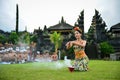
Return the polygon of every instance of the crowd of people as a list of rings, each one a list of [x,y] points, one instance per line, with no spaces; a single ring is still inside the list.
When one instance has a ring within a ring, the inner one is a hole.
[[[23,52],[19,52],[9,51],[8,52],[0,53],[0,62],[10,62],[11,64],[14,63],[23,63],[28,60],[28,51]]]
[[[23,63],[33,61],[54,61],[58,60],[58,59],[57,55],[53,53],[54,54],[50,55],[49,52],[42,53],[38,53],[29,49],[30,48],[21,51],[16,48],[16,50],[13,50],[13,48],[11,48],[7,50],[0,50],[0,62],[7,62],[11,64],[18,63]]]

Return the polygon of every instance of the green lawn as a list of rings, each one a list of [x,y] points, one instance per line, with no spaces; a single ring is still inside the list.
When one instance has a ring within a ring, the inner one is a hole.
[[[61,64],[63,64],[63,61],[60,61],[60,63],[52,62],[41,63],[39,62],[32,63],[18,64],[0,64],[0,80],[120,80],[120,61],[111,61],[95,60],[90,60],[89,65],[89,71],[85,72],[69,72],[68,68],[67,67],[62,65],[61,67]]]

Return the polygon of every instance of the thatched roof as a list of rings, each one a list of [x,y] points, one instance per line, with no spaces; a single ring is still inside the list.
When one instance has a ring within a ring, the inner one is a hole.
[[[47,29],[50,30],[72,30],[73,28],[73,26],[65,22],[63,17],[62,16],[61,22],[60,22],[57,24],[53,26],[51,26]]]

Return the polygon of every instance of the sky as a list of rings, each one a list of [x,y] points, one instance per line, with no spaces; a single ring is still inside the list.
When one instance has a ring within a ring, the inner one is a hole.
[[[24,31],[25,29],[25,27],[27,27],[27,31],[32,32],[35,30],[33,29],[37,29],[40,27],[42,30],[46,24],[47,28],[51,26],[55,25],[59,23],[60,20],[61,22],[61,17],[63,16],[65,21],[69,24],[73,26],[74,26],[75,22],[77,21],[78,17],[79,16],[81,11],[84,10],[84,22],[85,32],[87,32],[91,24],[92,18],[93,17],[95,13],[95,9],[98,10],[101,15],[102,18],[106,23],[108,29],[112,26],[118,23],[120,23],[120,8],[119,10],[120,4],[120,0],[0,0],[0,29],[6,31],[11,32],[9,31],[15,30],[16,16],[16,4],[20,5],[19,6],[19,31]]]

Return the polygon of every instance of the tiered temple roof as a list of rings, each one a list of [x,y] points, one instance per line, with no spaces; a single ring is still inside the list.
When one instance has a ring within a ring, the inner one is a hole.
[[[64,32],[67,31],[71,31],[73,28],[73,26],[65,22],[63,17],[62,16],[61,22],[60,22],[57,24],[49,27],[48,30],[49,31],[60,31]]]
[[[119,32],[120,34],[120,23],[117,24],[112,26],[110,29],[111,32]]]

